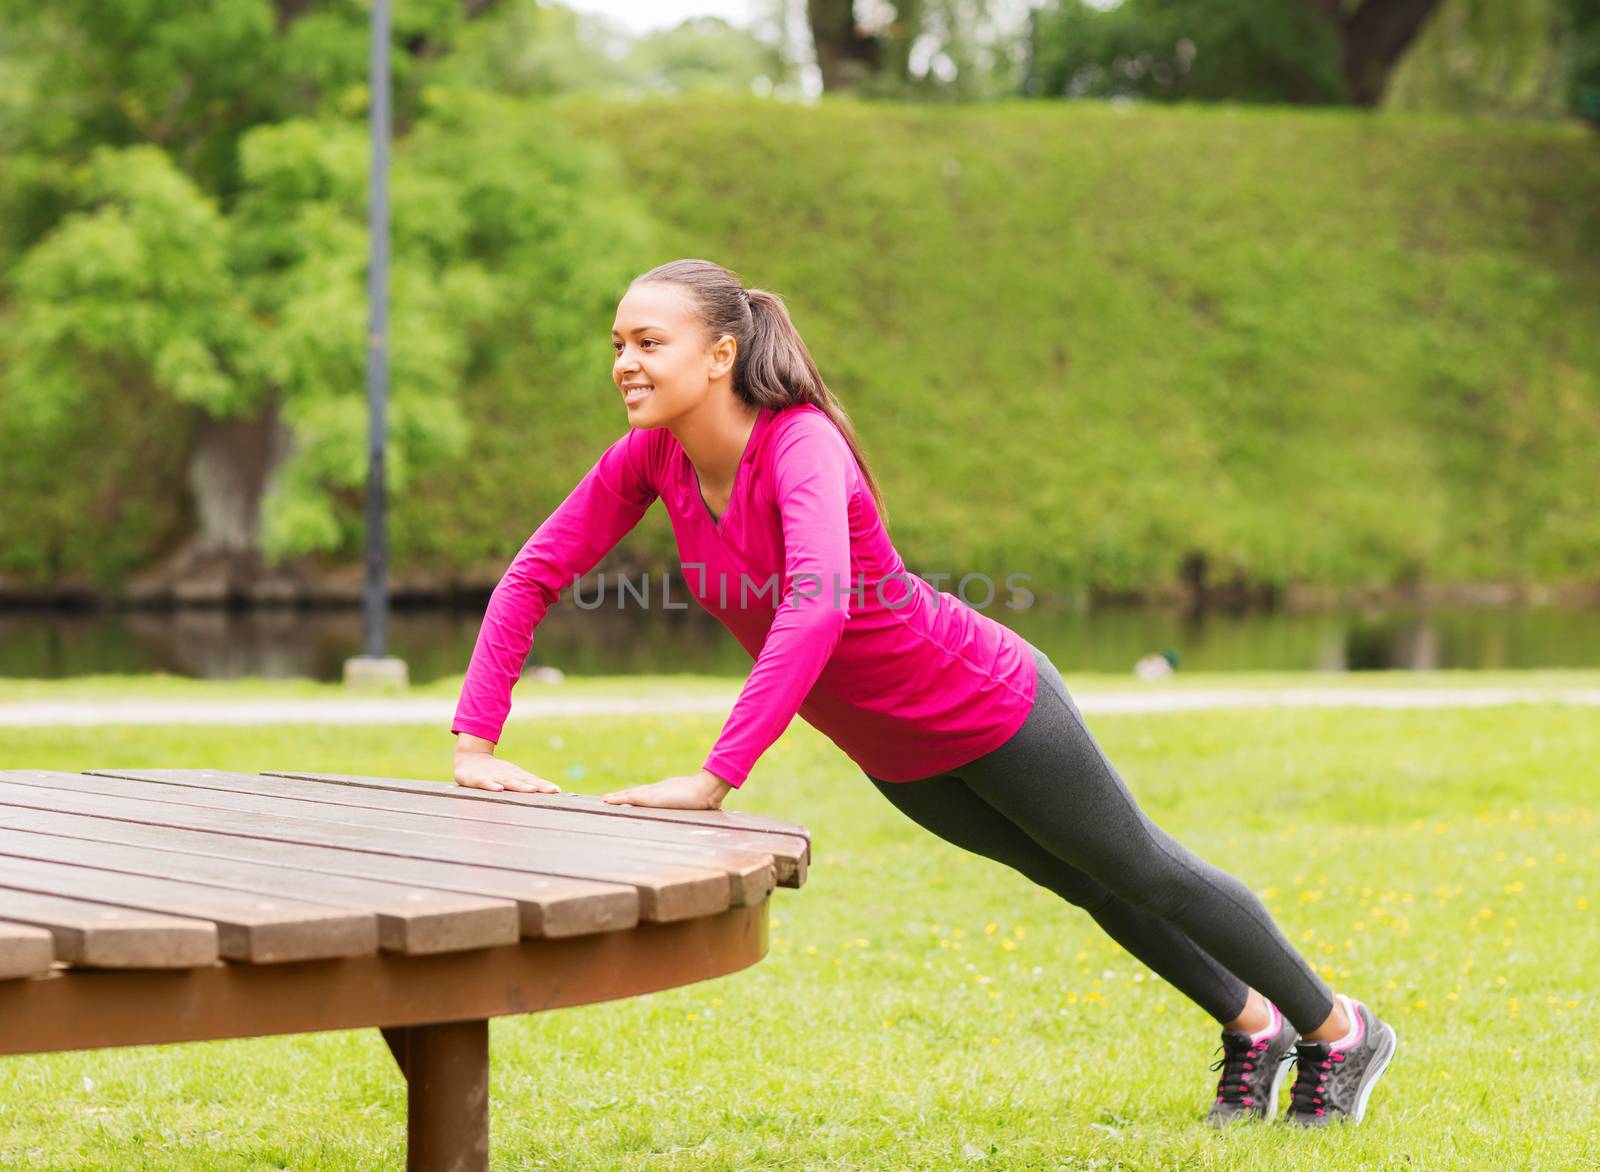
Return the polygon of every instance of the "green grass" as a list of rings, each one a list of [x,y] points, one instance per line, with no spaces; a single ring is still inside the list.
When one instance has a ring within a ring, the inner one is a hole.
[[[826,100],[818,106],[695,98],[634,103],[529,102],[528,125],[565,125],[616,159],[617,182],[653,235],[629,265],[635,273],[677,256],[711,257],[786,298],[827,382],[851,414],[884,491],[898,550],[920,572],[1028,573],[1041,596],[1172,587],[1187,557],[1203,558],[1210,582],[1380,584],[1419,580],[1592,581],[1600,571],[1600,511],[1593,508],[1594,453],[1600,444],[1600,152],[1584,127],[1324,110],[1038,102],[931,108]],[[516,254],[483,258],[514,287],[540,290],[563,350],[527,315],[511,314],[474,343],[483,356],[459,393],[472,438],[456,461],[393,486],[393,570],[428,582],[489,581],[627,423],[611,380],[612,253],[552,236],[530,252],[573,251],[571,287],[553,287]],[[0,514],[0,569],[33,582],[97,581],[155,561],[181,541],[184,450],[192,419],[127,379],[79,412],[80,443],[46,450],[23,440],[9,456],[35,485]],[[626,543],[633,567],[673,565],[673,533],[657,508]],[[349,534],[359,534],[358,503],[345,502]],[[97,441],[138,434],[143,446]]]
[[[1361,1128],[1313,1135],[1257,1126],[1218,1136],[1199,1123],[1209,1099],[1215,1030],[1207,1018],[1105,941],[1085,915],[998,865],[957,851],[905,821],[825,739],[797,722],[729,806],[804,822],[816,835],[812,875],[804,889],[774,894],[771,954],[750,970],[716,981],[625,1002],[498,1020],[491,1026],[494,1167],[584,1169],[953,1168],[977,1159],[994,1168],[1573,1168],[1599,1161],[1600,1014],[1595,1011],[1594,943],[1600,937],[1599,710],[1526,705],[1479,711],[1252,711],[1090,719],[1145,808],[1181,839],[1261,892],[1291,937],[1338,987],[1371,1000],[1400,1032],[1400,1051]],[[399,1165],[404,1127],[404,1089],[375,1030],[0,1060],[0,1166],[22,1168],[367,1168]],[[406,775],[443,775],[450,742],[437,728],[102,728],[68,739],[0,729],[0,765],[73,769],[107,766],[309,767]],[[503,754],[584,793],[685,771],[697,765],[721,721],[676,717],[514,722]]]
[[[1463,689],[1502,688],[1540,690],[1600,688],[1600,671],[1577,669],[1487,671],[1234,672],[1181,672],[1164,681],[1142,682],[1127,673],[1063,672],[1073,691],[1097,692],[1120,691],[1156,692],[1165,691],[1315,689]],[[391,696],[455,698],[459,693],[463,677],[454,674],[400,691],[347,689],[341,684],[302,680],[237,679],[206,680],[162,674],[132,676],[105,675],[52,679],[0,678],[0,703],[75,700],[125,701],[358,699]],[[734,695],[742,682],[740,677],[684,674],[644,676],[568,676],[559,686],[528,681],[518,685],[517,697],[611,697],[647,700],[697,695]]]

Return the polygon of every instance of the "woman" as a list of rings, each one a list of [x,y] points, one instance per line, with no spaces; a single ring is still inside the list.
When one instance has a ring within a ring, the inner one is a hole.
[[[557,793],[559,787],[493,755],[535,627],[562,590],[591,569],[660,497],[671,519],[690,592],[737,636],[755,662],[722,733],[699,772],[605,795],[612,804],[717,809],[798,713],[834,741],[905,815],[959,847],[998,860],[1086,910],[1117,942],[1217,1019],[1223,1028],[1222,1073],[1208,1119],[1270,1118],[1291,1052],[1299,1065],[1286,1120],[1310,1127],[1362,1116],[1369,1093],[1394,1052],[1395,1033],[1363,1004],[1332,993],[1286,940],[1259,900],[1242,883],[1187,851],[1145,816],[1099,747],[1049,659],[1012,631],[908,573],[885,530],[883,502],[846,416],[826,387],[778,296],[744,288],[731,272],[705,261],[681,259],[636,277],[619,305],[613,330],[614,374],[631,424],[519,552],[491,597],[456,712],[455,781],[477,788]]]

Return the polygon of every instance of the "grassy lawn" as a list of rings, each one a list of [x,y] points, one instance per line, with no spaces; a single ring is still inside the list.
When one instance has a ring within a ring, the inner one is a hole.
[[[729,806],[807,823],[817,844],[808,886],[773,896],[773,951],[756,967],[724,979],[630,1001],[500,1020],[491,1025],[493,1158],[496,1168],[626,1169],[861,1168],[1455,1168],[1593,1167],[1600,1158],[1600,1030],[1594,968],[1600,933],[1600,710],[1529,705],[1487,710],[1397,711],[1273,710],[1090,718],[1096,732],[1151,815],[1199,852],[1238,874],[1266,898],[1291,937],[1337,986],[1372,1001],[1400,1032],[1400,1051],[1360,1128],[1309,1135],[1262,1125],[1216,1135],[1203,1125],[1217,1035],[1210,1020],[1104,940],[1085,915],[996,864],[956,852],[903,819],[821,735],[797,722]],[[375,1168],[402,1162],[404,1088],[375,1030],[297,1037],[0,1059],[0,1166],[8,1168]],[[0,728],[0,766],[78,769],[106,766],[306,767],[415,776],[443,776],[450,740],[440,728],[104,728],[78,734]],[[503,754],[582,793],[692,770],[721,726],[709,717],[521,721],[508,728]],[[170,680],[104,694],[193,694]],[[95,684],[40,686],[39,695],[94,694]],[[303,688],[240,684],[248,694],[307,694]]]
[[[1485,671],[1447,670],[1431,671],[1277,672],[1180,672],[1165,681],[1143,682],[1127,673],[1062,672],[1073,692],[1225,690],[1268,690],[1286,688],[1349,689],[1441,689],[1468,688],[1600,689],[1600,671],[1577,669]],[[106,701],[195,700],[347,699],[374,694],[349,691],[340,684],[299,679],[279,680],[259,679],[207,680],[164,674],[83,676],[60,680],[0,678],[0,703],[81,699]],[[558,686],[529,680],[518,686],[519,698],[563,695],[653,698],[692,694],[737,695],[741,677],[686,674],[641,676],[569,676]],[[414,686],[399,694],[416,697],[456,697],[463,677],[456,675]]]

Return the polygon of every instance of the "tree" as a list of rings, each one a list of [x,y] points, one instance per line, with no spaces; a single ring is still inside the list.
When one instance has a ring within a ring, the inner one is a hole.
[[[1092,7],[1079,0],[1062,0],[1031,15],[1030,60],[1024,91],[1056,96],[1136,96],[1166,100],[1184,99],[1375,105],[1381,98],[1391,72],[1413,42],[1439,0],[1190,0],[1128,0],[1108,10]]]
[[[1338,31],[1341,46],[1340,64],[1347,100],[1357,106],[1374,107],[1381,101],[1393,69],[1412,45],[1438,4],[1438,0],[1365,0],[1353,6],[1342,0],[1309,0]]]
[[[854,92],[864,96],[970,100],[1014,93],[1025,52],[1021,31],[1007,26],[1008,6],[993,0],[807,0],[806,13],[825,92]]]
[[[1569,110],[1596,127],[1600,127],[1600,5],[1593,0],[1564,0],[1569,60],[1567,76]]]
[[[1567,108],[1562,86],[1567,58],[1560,0],[1455,0],[1441,7],[1392,76],[1384,103],[1390,108],[1525,117],[1558,118]]]
[[[126,2],[5,11],[33,50],[71,55],[1,94],[22,117],[6,119],[22,178],[1,198],[25,225],[9,243],[15,260],[0,329],[0,445],[33,461],[36,482],[83,437],[81,418],[117,398],[133,400],[158,417],[186,413],[193,531],[172,565],[180,575],[208,565],[242,583],[260,560],[359,549],[365,462],[363,377],[366,242],[365,27],[359,5],[232,1],[154,5]],[[458,393],[508,335],[533,336],[551,368],[560,369],[594,308],[626,280],[643,228],[607,156],[548,125],[515,101],[429,81],[429,66],[488,5],[433,2],[400,23],[400,110],[409,132],[398,148],[393,179],[392,395],[388,474],[396,492],[464,453],[470,437]],[[38,576],[60,571],[60,551],[1,543],[0,560]],[[123,557],[99,564],[102,575],[125,568]]]

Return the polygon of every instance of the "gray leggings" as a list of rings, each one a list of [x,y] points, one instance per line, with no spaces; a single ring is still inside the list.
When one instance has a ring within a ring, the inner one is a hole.
[[[940,837],[968,851],[999,861],[1085,910],[1121,946],[1223,1024],[1239,1016],[1251,986],[1273,1001],[1302,1034],[1319,1028],[1332,1010],[1332,993],[1287,940],[1260,901],[1242,882],[1188,851],[1144,814],[1084,723],[1056,668],[1034,647],[1040,681],[1034,707],[1021,728],[1002,746],[955,770],[912,782],[871,781],[905,815]]]

